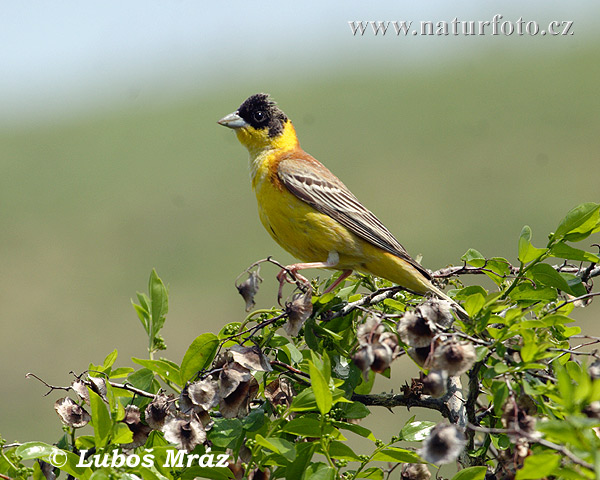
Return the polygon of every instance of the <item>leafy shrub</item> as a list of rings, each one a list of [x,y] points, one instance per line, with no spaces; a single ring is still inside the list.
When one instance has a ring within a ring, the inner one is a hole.
[[[55,445],[33,442],[3,446],[0,461],[0,478],[54,478],[59,474],[81,479],[136,478],[150,479],[227,478],[270,479],[427,479],[439,465],[456,462],[460,468],[454,479],[513,478],[595,478],[600,470],[600,357],[591,349],[600,339],[583,335],[570,316],[576,308],[586,306],[598,293],[592,291],[592,279],[600,274],[598,255],[572,246],[600,230],[600,204],[585,203],[569,211],[543,248],[533,246],[531,228],[523,227],[518,243],[518,266],[498,257],[487,258],[471,248],[462,258],[464,265],[434,271],[438,283],[451,285],[450,295],[468,311],[468,319],[457,316],[450,302],[416,296],[380,279],[357,274],[330,293],[318,294],[338,277],[308,285],[292,278],[294,291],[282,306],[251,311],[242,321],[224,325],[219,333],[202,333],[191,343],[180,364],[156,355],[167,348],[160,334],[168,311],[167,287],[153,270],[147,294],[138,294],[134,308],[148,338],[148,358],[132,358],[138,368],[118,367],[116,349],[99,364],[92,364],[67,387],[47,387],[69,391],[53,405],[64,426],[64,434]],[[378,439],[367,407],[419,406],[439,411],[445,419],[437,424],[412,418],[390,439]],[[375,374],[390,376],[390,363],[403,354],[415,360],[414,377],[401,394],[372,393]],[[249,277],[237,285],[250,310],[260,282],[259,267],[276,262],[270,258],[255,264],[241,275]],[[360,454],[347,444],[353,434],[372,441],[371,448]],[[459,279],[465,275],[487,276],[491,289],[479,285],[463,286]],[[91,425],[93,434],[80,434],[83,426]],[[423,442],[418,450],[407,442]],[[22,463],[36,458],[32,468]]]

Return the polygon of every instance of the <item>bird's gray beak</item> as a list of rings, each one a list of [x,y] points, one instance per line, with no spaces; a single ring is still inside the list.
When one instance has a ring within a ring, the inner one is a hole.
[[[236,111],[220,119],[217,123],[223,126],[234,129],[241,128],[247,126],[247,122],[240,117],[237,111]]]

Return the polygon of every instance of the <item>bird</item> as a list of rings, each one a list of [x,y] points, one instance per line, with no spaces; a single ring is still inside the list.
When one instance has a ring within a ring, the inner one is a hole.
[[[267,93],[258,93],[247,98],[237,110],[216,122],[233,130],[241,144],[248,150],[252,188],[256,195],[260,220],[273,239],[300,262],[285,267],[278,276],[281,286],[289,273],[307,282],[297,271],[312,268],[324,268],[342,271],[338,279],[325,291],[331,291],[355,271],[373,275],[390,281],[413,293],[420,295],[432,294],[450,302],[461,318],[468,318],[467,311],[432,283],[430,273],[410,256],[406,250],[376,216],[362,204],[350,190],[325,166],[302,149],[292,122]]]

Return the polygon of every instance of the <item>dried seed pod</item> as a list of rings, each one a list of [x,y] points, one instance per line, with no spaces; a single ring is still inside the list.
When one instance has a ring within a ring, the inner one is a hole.
[[[167,416],[175,411],[173,395],[158,394],[155,398],[145,409],[145,420],[152,429],[160,430],[164,425]]]
[[[80,428],[86,425],[91,419],[91,417],[87,411],[76,403],[69,397],[65,397],[57,400],[54,405],[55,410],[65,425],[75,428]]]
[[[306,293],[298,293],[293,296],[292,302],[286,304],[286,312],[288,315],[288,319],[283,327],[287,334],[292,337],[297,336],[305,321],[309,318],[313,311],[312,298],[312,292],[309,288]]]
[[[200,381],[191,383],[187,387],[187,395],[192,404],[201,408],[202,410],[207,411],[219,403],[219,398],[218,391],[219,383],[209,378]]]
[[[365,382],[368,378],[368,374],[373,363],[375,359],[373,349],[371,345],[364,345],[359,348],[352,358],[357,367],[362,371]]]
[[[431,431],[429,435],[424,441],[423,446],[418,452],[421,457],[428,462],[439,465],[451,463],[456,460],[466,445],[466,439],[464,433],[452,424],[439,423]]]
[[[454,321],[454,317],[452,313],[452,303],[443,299],[431,298],[420,304],[417,308],[419,315],[430,322],[443,328],[449,327]]]
[[[267,372],[271,372],[272,368],[269,361],[257,346],[248,347],[244,347],[240,345],[233,345],[229,350],[234,361],[246,368],[250,370]]]
[[[121,446],[125,449],[131,449],[139,447],[145,444],[152,429],[147,425],[143,424],[141,421],[140,411],[138,407],[134,405],[130,405],[125,408],[125,417],[122,421],[128,426],[133,435],[133,440],[129,443]]]
[[[258,271],[253,271],[249,273],[248,279],[247,279],[239,285],[236,285],[236,287],[246,303],[246,311],[250,311],[255,305],[254,298],[258,291],[260,282],[262,282],[262,278],[259,276]]]
[[[403,464],[401,470],[401,480],[428,480],[431,478],[431,474],[425,464],[413,464]]]
[[[403,342],[409,346],[417,348],[429,346],[433,340],[436,330],[435,325],[414,311],[408,311],[400,320],[397,329],[400,337]]]
[[[462,342],[449,341],[436,347],[433,358],[432,368],[436,370],[446,370],[449,376],[458,376],[472,368],[476,360],[476,352],[474,346],[470,343]]]
[[[190,452],[198,445],[206,442],[206,431],[198,419],[194,415],[190,416],[180,414],[178,415],[170,415],[166,421],[162,430],[165,438],[169,442],[177,445],[178,449]]]
[[[433,370],[427,375],[422,379],[423,389],[423,393],[431,396],[435,398],[439,398],[445,395],[447,391],[447,384],[448,376],[446,371],[440,370],[442,371]]]

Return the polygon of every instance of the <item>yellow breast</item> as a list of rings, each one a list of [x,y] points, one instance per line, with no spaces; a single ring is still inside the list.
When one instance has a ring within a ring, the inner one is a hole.
[[[327,215],[321,213],[295,196],[273,177],[272,165],[273,159],[271,154],[259,159],[252,183],[257,198],[259,215],[262,223],[271,236],[287,251],[300,260],[307,262],[325,262],[332,251],[340,255],[339,269],[356,268],[356,264],[362,256],[362,241],[343,226]]]

